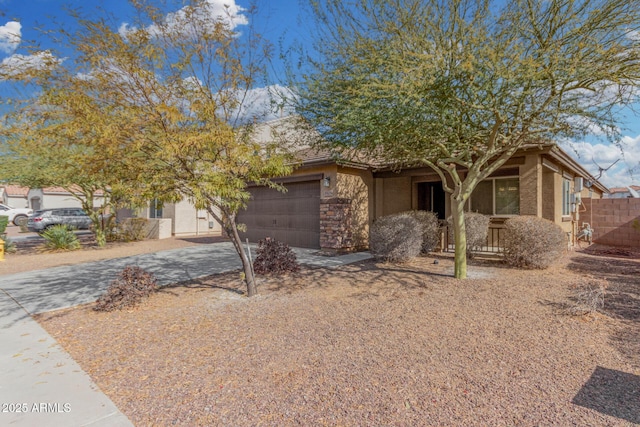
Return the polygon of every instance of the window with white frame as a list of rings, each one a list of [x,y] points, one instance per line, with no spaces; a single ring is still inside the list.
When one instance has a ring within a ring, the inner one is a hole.
[[[563,197],[562,206],[562,215],[567,216],[571,215],[571,181],[567,178],[563,178],[563,184],[562,193]]]
[[[481,213],[487,215],[519,215],[519,203],[520,199],[519,182],[519,177],[507,177],[503,178],[491,178],[483,181],[478,184],[472,194],[470,200],[470,211]]]

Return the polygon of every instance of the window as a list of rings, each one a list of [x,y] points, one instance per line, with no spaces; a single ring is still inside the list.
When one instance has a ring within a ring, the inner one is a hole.
[[[162,202],[157,199],[153,199],[150,204],[149,214],[149,218],[162,218],[163,212],[163,206]]]
[[[519,178],[514,177],[512,178],[494,178],[483,181],[478,184],[472,194],[470,202],[470,211],[489,215],[519,215]]]
[[[570,191],[571,183],[569,179],[565,178],[563,180],[562,196],[563,194],[562,211],[562,215],[567,216],[571,215],[571,195]]]

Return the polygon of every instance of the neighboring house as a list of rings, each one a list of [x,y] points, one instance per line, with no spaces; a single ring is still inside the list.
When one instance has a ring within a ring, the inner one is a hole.
[[[30,188],[17,185],[5,185],[0,188],[3,203],[19,208],[27,207],[34,210],[68,207],[81,207],[80,201],[70,192],[60,187]],[[96,206],[101,206],[103,198],[100,194],[95,197],[95,202]]]
[[[636,185],[631,185],[626,187],[617,187],[611,188],[609,194],[605,194],[603,198],[640,198],[640,186]]]
[[[222,231],[221,227],[206,210],[198,210],[186,199],[176,203],[161,203],[156,200],[151,201],[147,208],[135,210],[125,209],[119,210],[117,216],[120,220],[125,218],[134,217],[140,217],[152,220],[171,219],[171,235],[177,236],[198,235],[221,235]]]
[[[119,219],[135,216],[153,219],[171,219],[170,235],[175,235],[179,236],[208,234],[221,235],[221,227],[206,211],[196,210],[194,206],[186,200],[176,203],[168,203],[163,206],[154,201],[148,208],[142,210],[136,215],[134,211],[125,209],[118,211]],[[32,189],[16,185],[5,185],[0,187],[0,194],[2,202],[17,208],[29,207],[34,210],[68,207],[81,207],[81,202],[68,191],[60,187],[50,187],[38,189]],[[100,192],[95,198],[94,202],[96,207],[102,206],[104,199]]]
[[[440,177],[428,167],[408,168],[398,172],[388,167],[371,165],[366,162],[337,160],[329,154],[302,147],[297,153],[300,164],[290,176],[275,180],[283,184],[288,191],[284,193],[264,187],[251,186],[252,199],[246,210],[239,213],[239,221],[247,225],[245,236],[254,241],[270,236],[294,246],[322,249],[328,251],[340,251],[368,247],[368,226],[378,217],[408,210],[423,210],[436,212],[441,220],[451,215],[449,197],[442,189]],[[507,218],[519,215],[532,215],[550,220],[561,226],[572,238],[583,223],[579,213],[585,210],[581,200],[588,197],[599,198],[608,190],[566,153],[554,144],[526,145],[489,178],[478,185],[468,204],[468,210],[490,215],[494,223],[501,223]],[[270,127],[272,133],[288,134],[290,143],[293,133],[279,130],[284,125],[282,119],[263,125]],[[270,132],[262,131],[263,138]]]
[[[11,206],[17,208],[30,208],[27,196],[28,192],[28,188],[15,185],[4,185],[0,187],[0,199],[3,204]]]
[[[75,194],[61,187],[46,187],[44,188],[36,188],[28,189],[27,197],[29,202],[29,207],[34,210],[70,207],[82,207],[80,200],[76,197],[81,195],[80,191],[76,191]],[[97,193],[94,198],[94,206],[98,207],[102,206],[104,198],[101,193]]]

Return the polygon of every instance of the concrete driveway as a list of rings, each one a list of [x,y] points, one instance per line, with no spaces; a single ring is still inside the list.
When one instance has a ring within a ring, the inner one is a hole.
[[[174,283],[239,269],[242,265],[230,241],[211,244],[194,246],[123,258],[106,260],[70,266],[64,266],[10,275],[0,276],[0,288],[17,301],[30,315],[73,306],[94,301],[102,294],[122,269],[128,266],[138,266],[156,275],[159,285]],[[318,255],[316,250],[294,248],[300,263],[315,266],[335,267],[369,258],[369,254],[364,252],[332,257]]]

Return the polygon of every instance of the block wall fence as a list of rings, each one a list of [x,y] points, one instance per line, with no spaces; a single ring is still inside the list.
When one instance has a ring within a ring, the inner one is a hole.
[[[591,199],[587,198],[582,200],[587,211],[581,211],[578,224],[580,228],[583,222],[589,223],[594,230],[593,241],[597,243],[614,246],[640,248],[640,199],[636,198],[616,199]]]

